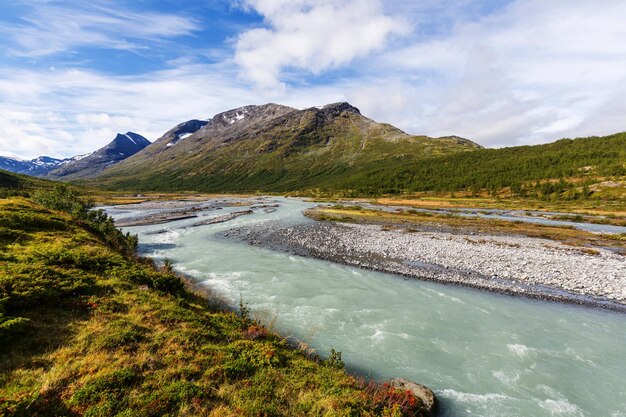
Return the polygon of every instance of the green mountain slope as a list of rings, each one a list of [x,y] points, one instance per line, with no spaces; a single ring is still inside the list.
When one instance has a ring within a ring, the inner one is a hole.
[[[226,191],[283,191],[325,187],[339,178],[355,174],[375,166],[394,166],[409,161],[416,161],[437,155],[476,150],[479,146],[465,139],[455,137],[433,138],[409,135],[390,125],[377,123],[361,115],[358,110],[346,103],[336,103],[325,107],[300,110],[274,104],[244,107],[216,115],[207,125],[193,134],[175,143],[168,142],[167,135],[142,151],[102,173],[93,183],[108,188],[142,190],[192,190],[209,192]]]
[[[547,193],[551,188],[589,185],[612,178],[617,179],[626,177],[626,132],[609,136],[559,140],[550,144],[493,149],[480,149],[470,153],[457,153],[424,159],[417,163],[409,161],[393,166],[379,166],[355,175],[340,178],[328,185],[330,189],[352,190],[358,194],[370,194],[433,191],[489,190],[510,187],[515,191],[521,192],[525,189],[530,192]],[[557,184],[547,183],[546,180],[564,179]],[[543,186],[535,182],[544,181]]]
[[[53,186],[54,182],[26,175],[13,173],[8,171],[0,170],[0,196],[15,195],[25,195],[36,189],[49,188]]]

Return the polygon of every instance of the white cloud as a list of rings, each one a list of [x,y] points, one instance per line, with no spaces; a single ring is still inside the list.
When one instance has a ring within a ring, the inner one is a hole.
[[[559,138],[607,134],[626,130],[626,72],[626,29],[621,18],[626,15],[626,2],[609,0],[600,7],[584,0],[516,0],[480,18],[474,10],[478,0],[408,1],[378,3],[372,0],[249,0],[245,3],[265,17],[265,28],[246,29],[234,44],[234,59],[225,58],[219,65],[200,65],[193,56],[167,61],[166,70],[145,72],[132,76],[111,76],[96,71],[58,68],[21,70],[0,67],[0,153],[33,158],[42,154],[59,157],[89,152],[109,142],[117,132],[135,131],[153,140],[178,123],[193,118],[207,118],[219,112],[242,105],[276,102],[302,108],[348,99],[368,117],[393,124],[410,133],[437,136],[457,134],[491,147],[548,142]],[[158,29],[139,28],[142,37],[177,32],[178,20]],[[425,35],[421,26],[438,19],[444,19],[446,28]],[[324,72],[340,67],[349,68],[350,78],[324,78]],[[251,89],[247,79],[266,87],[284,84],[285,88]],[[377,27],[365,39],[359,37],[368,25]],[[93,31],[88,24],[77,33],[88,36]],[[117,34],[105,32],[104,37],[115,44]],[[408,36],[405,20],[415,24],[414,31]],[[401,11],[403,19],[396,18],[392,11]],[[24,51],[38,51],[35,43]],[[64,49],[77,45],[60,42]]]
[[[36,57],[73,50],[78,47],[85,46],[127,50],[138,50],[147,48],[142,42],[148,41],[157,42],[172,37],[187,35],[201,28],[196,19],[171,14],[138,12],[99,0],[86,2],[71,1],[61,5],[51,2],[38,3],[24,19],[25,23],[6,25],[0,32],[13,42],[4,46],[10,48],[10,54],[15,56]]]
[[[243,4],[254,9],[263,16],[269,28],[258,28],[246,31],[239,36],[236,43],[235,62],[240,65],[243,77],[259,86],[269,88],[284,87],[279,80],[284,69],[292,68],[315,74],[350,63],[354,59],[382,49],[392,35],[407,35],[410,31],[410,26],[402,19],[385,15],[381,2],[376,0],[247,0]]]
[[[136,76],[109,76],[85,70],[23,71],[0,70],[0,78],[6,81],[5,87],[0,83],[0,154],[28,158],[44,155],[56,157],[66,157],[90,152],[110,142],[118,132],[134,131],[153,141],[178,123],[194,118],[205,119],[225,110],[249,104],[263,104],[276,98],[273,93],[261,94],[249,91],[244,85],[234,82],[236,70],[210,65],[185,65],[178,68]],[[305,107],[344,99],[332,85],[288,92],[278,97],[279,102],[297,107]],[[13,94],[12,85],[20,85],[33,93],[28,95]]]
[[[413,121],[401,126],[413,131],[417,127],[430,135],[456,134],[463,135],[488,146],[503,146],[544,142],[567,136],[580,136],[590,134],[606,134],[626,130],[623,112],[615,93],[626,90],[626,28],[622,21],[626,13],[626,3],[622,1],[605,1],[602,6],[582,0],[555,0],[548,2],[537,0],[518,0],[499,12],[476,21],[458,23],[450,34],[387,52],[379,61],[390,65],[378,65],[375,71],[391,73],[391,78],[404,79],[410,72],[421,78],[417,87],[412,90],[411,104],[406,111],[414,114]],[[415,103],[429,103],[416,113]],[[393,121],[404,122],[399,118]]]

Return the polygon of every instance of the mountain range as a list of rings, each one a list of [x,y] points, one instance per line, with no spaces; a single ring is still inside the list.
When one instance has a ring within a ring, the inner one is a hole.
[[[410,135],[391,125],[374,121],[362,115],[358,109],[347,103],[335,103],[329,105],[301,110],[277,104],[242,107],[217,114],[201,128],[182,139],[171,131],[140,152],[104,171],[92,180],[92,184],[109,188],[143,190],[157,189],[162,190],[230,191],[235,192],[263,190],[278,191],[317,187],[334,178],[370,168],[375,165],[392,163],[399,160],[416,162],[426,157],[474,150],[481,147],[466,139],[454,136],[435,138]]]
[[[538,180],[561,181],[561,188],[566,187],[570,195],[580,195],[581,180],[588,186],[597,181],[626,176],[626,134],[576,139],[564,139],[550,144],[493,149],[485,149],[471,141],[457,136],[432,137],[411,135],[391,125],[370,120],[349,103],[342,102],[302,110],[278,104],[250,105],[219,113],[207,121],[189,120],[174,127],[153,142],[131,132],[120,134],[108,145],[90,154],[62,160],[42,156],[29,162],[0,157],[0,169],[114,190],[151,191],[248,192],[279,192],[315,190],[337,192],[347,195],[367,195],[424,191],[496,190],[508,187],[523,194],[540,192]],[[564,187],[562,179],[573,179]]]
[[[0,169],[16,173],[53,179],[70,180],[94,176],[101,171],[133,155],[148,146],[150,142],[141,135],[131,132],[124,134],[119,134],[107,145],[89,154],[75,156],[70,158],[60,159],[44,156],[29,160],[22,160],[6,157],[0,157]]]

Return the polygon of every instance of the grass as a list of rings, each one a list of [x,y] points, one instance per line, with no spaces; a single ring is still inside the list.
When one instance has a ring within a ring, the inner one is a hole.
[[[380,224],[388,228],[402,227],[409,232],[419,231],[411,226],[425,226],[450,229],[464,234],[477,233],[514,234],[557,241],[577,247],[589,254],[595,254],[599,253],[592,247],[611,247],[616,249],[619,253],[626,254],[626,242],[621,235],[607,235],[597,234],[571,228],[521,222],[456,216],[448,213],[425,213],[410,209],[392,213],[380,210],[360,209],[338,205],[329,207],[320,207],[306,211],[306,215],[317,220],[326,221],[336,221],[375,224]]]
[[[324,361],[293,348],[284,340],[249,318],[218,307],[215,299],[191,292],[169,268],[157,269],[151,261],[121,254],[110,247],[105,239],[82,221],[64,213],[48,210],[24,198],[0,199],[0,401],[0,416],[113,416],[205,415],[210,416],[421,416],[418,405],[389,401],[405,394],[386,391],[381,385],[372,386],[344,373],[340,355]]]

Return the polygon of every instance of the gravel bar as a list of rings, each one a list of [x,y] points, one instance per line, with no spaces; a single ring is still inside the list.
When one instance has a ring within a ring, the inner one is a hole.
[[[251,244],[368,269],[398,274],[408,277],[472,287],[509,294],[591,306],[626,312],[626,257],[601,248],[593,253],[581,248],[566,245],[550,240],[513,235],[461,234],[448,230],[393,228],[377,225],[325,222],[316,222],[292,227],[270,226],[234,229],[221,233],[224,237],[241,239]]]

